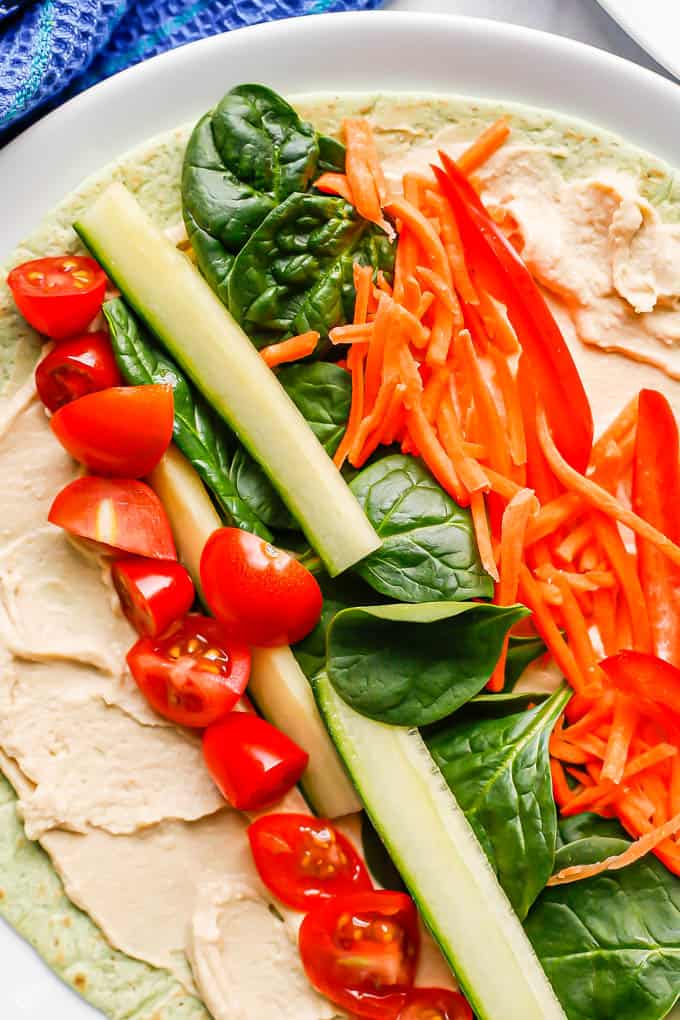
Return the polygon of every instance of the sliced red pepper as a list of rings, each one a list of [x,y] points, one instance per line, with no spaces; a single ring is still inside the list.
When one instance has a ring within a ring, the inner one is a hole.
[[[433,168],[443,192],[450,204],[457,221],[470,269],[486,290],[506,307],[509,319],[530,362],[533,377],[557,446],[563,456],[574,469],[584,473],[591,453],[593,434],[592,412],[581,380],[566,343],[540,291],[523,261],[492,220],[472,186],[453,160],[441,151],[440,158],[446,172],[437,167]]]
[[[661,393],[651,390],[641,390],[638,403],[638,419],[633,467],[632,503],[634,511],[676,543],[680,543],[680,456],[678,427],[669,403]],[[680,668],[680,567],[673,563],[649,542],[636,535],[639,577],[647,605],[655,652],[661,658]]]
[[[625,650],[602,661],[601,666],[615,687],[622,691],[658,704],[680,718],[680,669],[653,655],[630,650]],[[668,723],[672,726],[676,720],[669,716]]]

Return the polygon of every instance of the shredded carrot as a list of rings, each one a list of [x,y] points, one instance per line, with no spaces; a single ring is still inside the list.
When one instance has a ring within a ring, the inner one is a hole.
[[[424,214],[414,205],[403,198],[391,198],[385,207],[386,211],[398,218],[413,234],[424,253],[435,273],[451,287],[451,274],[445,249],[441,240]]]
[[[522,490],[523,486],[519,485],[515,482],[489,467],[484,465],[483,469],[489,483],[491,491],[495,492],[504,499],[509,500],[515,495]]]
[[[329,332],[329,337],[332,344],[337,345],[341,344],[364,343],[370,340],[373,333],[373,323],[367,322],[334,327]]]
[[[680,814],[676,814],[669,821],[647,833],[634,842],[623,853],[610,857],[603,861],[587,865],[576,865],[563,869],[549,879],[547,886],[554,886],[593,877],[606,871],[622,869],[634,863],[656,848],[661,843],[680,831]]]
[[[489,489],[489,481],[484,470],[473,457],[466,454],[460,429],[450,393],[445,396],[440,405],[437,420],[437,424],[440,440],[453,463],[458,476],[468,492],[485,491]]]
[[[321,192],[333,194],[341,197],[354,207],[355,203],[350,184],[346,175],[340,173],[326,172],[314,182],[314,187]]]
[[[520,466],[526,464],[527,458],[527,450],[524,426],[518,388],[511,372],[505,353],[491,345],[488,350],[493,365],[496,379],[503,397],[505,409],[510,454],[513,464]]]
[[[455,318],[459,327],[462,328],[463,322],[460,305],[453,289],[450,284],[439,275],[432,270],[425,267],[416,267],[416,276],[420,282],[429,288]]]
[[[485,129],[475,141],[460,155],[456,161],[463,173],[469,175],[478,169],[503,145],[510,133],[510,128],[507,117],[502,117]]]
[[[449,457],[441,445],[432,426],[428,421],[420,403],[416,403],[410,410],[407,416],[407,426],[417,449],[433,475],[446,491],[461,505],[465,506],[468,502],[468,496],[457,475]]]
[[[380,387],[385,348],[392,324],[392,310],[394,303],[385,295],[381,295],[375,319],[373,323],[373,332],[367,355],[365,375],[365,404],[368,411],[372,409]]]
[[[555,757],[564,762],[571,764],[585,764],[589,759],[589,754],[584,750],[561,739],[553,733],[550,739],[550,753]]]
[[[487,332],[499,350],[506,354],[511,355],[518,353],[520,349],[519,343],[512,327],[507,319],[492,297],[482,289],[478,292],[479,304],[479,311]]]
[[[556,546],[555,551],[556,555],[566,563],[572,563],[585,546],[592,542],[593,538],[592,528],[589,521],[587,520],[574,529]]]
[[[419,303],[414,313],[415,317],[421,321],[425,315],[429,310],[435,300],[435,295],[431,292],[427,291],[422,294]]]
[[[594,688],[603,683],[603,675],[598,663],[590,638],[587,625],[573,592],[564,573],[560,571],[555,571],[551,579],[559,589],[562,597],[561,614],[564,627],[568,635],[571,647],[582,674]]]
[[[388,225],[384,219],[381,208],[387,197],[387,191],[384,176],[381,169],[371,127],[365,119],[357,118],[348,118],[342,121],[346,144],[346,175],[357,211],[366,219],[388,230]]]
[[[637,721],[637,716],[629,698],[621,694],[617,694],[614,709],[614,713],[609,735],[606,754],[603,763],[601,774],[601,779],[608,779],[617,784],[621,782],[624,772]]]
[[[384,416],[390,404],[397,382],[384,382],[381,386],[374,405],[370,413],[363,418],[356,431],[349,453],[349,461],[353,466],[358,467],[363,447],[370,433],[381,425]]]
[[[454,323],[454,314],[441,302],[436,303],[435,312],[426,359],[428,365],[440,366],[446,363],[452,339]]]
[[[365,324],[368,319],[368,313],[373,275],[373,270],[371,266],[363,266],[358,263],[353,263],[353,279],[355,290],[355,299],[353,323],[357,325]],[[377,274],[380,278],[381,273]]]
[[[439,408],[445,392],[448,386],[451,372],[447,366],[443,366],[433,371],[424,389],[423,393],[422,406],[428,420],[432,425],[436,420],[439,412]]]
[[[370,435],[365,439],[364,444],[358,453],[352,460],[352,465],[358,468],[363,466],[368,459],[375,451],[380,443],[391,440],[396,430],[403,406],[403,399],[406,389],[402,383],[390,386],[386,385],[389,395],[389,399],[377,424]],[[376,403],[373,415],[378,409],[380,397]]]
[[[260,355],[266,364],[271,368],[284,364],[297,361],[312,354],[315,349],[320,337],[319,333],[315,331],[310,331],[260,349]]]
[[[505,430],[493,398],[481,372],[479,360],[475,354],[469,330],[462,330],[456,339],[456,350],[460,356],[463,367],[470,381],[476,410],[481,420],[483,429],[483,440],[488,446],[491,466],[507,478],[511,471],[511,461],[507,437]]]
[[[591,452],[590,467],[596,469],[604,456],[611,442],[618,444],[632,430],[636,427],[638,411],[638,398],[636,394],[596,441]]]
[[[563,459],[554,442],[544,414],[540,412],[538,420],[538,435],[541,446],[548,462],[557,477],[566,488],[578,495],[596,509],[627,526],[642,538],[654,545],[674,563],[680,566],[680,547],[646,521],[625,507],[607,491],[575,470]]]
[[[549,608],[545,603],[537,583],[527,567],[524,563],[520,569],[520,598],[533,612],[535,626],[543,638],[558,665],[576,691],[590,696],[593,692],[586,680],[569,645],[564,640]]]
[[[615,523],[605,515],[595,512],[590,515],[594,533],[620,583],[622,597],[628,608],[634,644],[639,651],[652,651],[652,639],[647,608],[633,557],[625,548]]]
[[[568,802],[571,797],[572,792],[567,780],[563,767],[559,761],[551,759],[550,763],[550,767],[553,785],[553,789],[556,803],[560,807]]]
[[[495,581],[500,580],[494,556],[484,496],[481,492],[472,492],[470,496],[470,510],[482,566]]]
[[[523,489],[511,499],[503,513],[501,528],[500,559],[500,578],[495,595],[495,603],[504,607],[516,602],[526,529],[531,516],[538,506],[535,495],[531,489]],[[505,665],[509,640],[506,636],[501,654],[487,686],[490,691],[501,691],[505,681]]]
[[[355,442],[358,429],[362,420],[364,411],[364,369],[367,350],[367,345],[357,346],[352,347],[348,359],[348,363],[352,376],[352,395],[349,419],[345,433],[333,458],[336,466],[341,469],[349,453]]]

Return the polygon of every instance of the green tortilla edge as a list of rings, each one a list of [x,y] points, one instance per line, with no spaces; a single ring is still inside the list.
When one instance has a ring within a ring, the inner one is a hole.
[[[68,899],[57,873],[41,847],[27,839],[17,813],[15,791],[0,772],[0,915],[32,946],[58,977],[112,1020],[211,1020],[207,1008],[168,972],[131,958],[111,946],[100,929]],[[401,114],[386,134],[393,152],[423,139],[445,125],[458,124],[462,137],[472,138],[504,112],[511,116],[515,140],[549,146],[564,177],[587,175],[605,163],[633,174],[640,180],[640,189],[666,221],[680,222],[680,178],[668,165],[606,131],[583,122],[543,110],[460,97],[330,94],[293,98],[295,106],[325,133],[338,134],[342,116],[370,116],[378,122],[393,119],[397,105]],[[1,262],[5,271],[31,258],[83,251],[71,224],[114,179],[123,182],[163,229],[181,220],[179,182],[183,152],[190,130],[190,124],[151,139],[85,180],[44,218],[35,231]],[[40,340],[15,311],[2,271],[0,283],[0,397],[7,397],[28,377],[40,349]]]

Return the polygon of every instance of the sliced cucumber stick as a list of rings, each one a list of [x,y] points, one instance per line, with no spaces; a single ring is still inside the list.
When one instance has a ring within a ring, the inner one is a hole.
[[[422,915],[454,971],[479,1020],[565,1020],[564,1013],[522,927],[500,887],[484,853],[417,731],[377,723],[354,712],[335,692],[328,678],[322,674],[315,681],[315,693],[324,719],[372,821],[418,905]]]
[[[119,183],[113,183],[75,225],[75,229],[132,306],[180,364],[220,415],[226,420],[271,479],[332,575],[338,574],[380,547],[379,539],[350,490],[302,416],[246,336],[198,272],[151,221],[133,196]]]

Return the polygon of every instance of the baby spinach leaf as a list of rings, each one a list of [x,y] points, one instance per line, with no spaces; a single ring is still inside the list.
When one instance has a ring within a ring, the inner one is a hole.
[[[360,602],[366,604],[371,602],[375,597],[373,592],[358,578],[348,573],[332,579],[323,574],[317,578],[323,595],[323,604],[320,620],[309,635],[293,647],[293,651],[304,673],[310,680],[325,667],[327,631],[334,616],[340,611]]]
[[[660,1020],[667,1015],[680,995],[680,881],[651,853],[628,867],[566,885],[546,888],[533,907],[525,923],[526,931],[570,1020]],[[563,847],[556,855],[555,868],[596,862],[622,852],[629,844],[627,840],[592,835]]]
[[[414,605],[393,604],[346,609],[332,618],[327,637],[327,673],[338,694],[356,711],[375,720],[402,726],[425,726],[449,715],[479,692],[489,679],[500,653],[504,638],[511,626],[528,613],[523,606],[504,607],[488,604],[449,602]]]
[[[312,126],[302,121],[294,110],[283,98],[263,85],[240,85],[227,93],[216,107],[198,122],[188,142],[182,174],[182,193],[185,222],[201,271],[226,305],[227,301],[226,279],[234,257],[271,210],[292,193],[307,190],[317,173],[319,158],[319,140]],[[329,163],[340,159],[339,144],[328,138],[324,143],[324,160]]]
[[[493,582],[481,565],[469,511],[458,506],[440,486],[420,461],[412,457],[399,454],[383,458],[362,471],[352,480],[350,487],[382,541],[381,547],[361,562],[355,569],[369,584],[388,598],[410,603],[459,600],[493,596]]]
[[[550,696],[547,692],[499,692],[501,693],[479,694],[459,710],[456,718],[467,718],[468,714],[476,718],[501,718],[513,713],[525,712],[526,710],[546,701]],[[449,724],[445,721],[440,725],[445,727]]]
[[[348,372],[336,365],[325,362],[314,362],[283,366],[278,372],[279,380],[307,421],[330,457],[334,455],[344,433],[349,414],[351,399],[351,379]]]
[[[354,301],[353,262],[369,264],[390,271],[393,258],[393,248],[384,233],[361,218],[349,204],[338,198],[313,194],[293,194],[273,210],[251,236],[234,261],[228,280],[228,307],[258,347],[310,330],[318,331],[323,339],[334,325],[348,321]]]
[[[361,818],[361,831],[363,855],[369,871],[374,880],[380,884],[383,888],[402,892],[406,892],[406,887],[388,852],[366,813],[362,811]]]
[[[269,540],[272,536],[267,526],[282,527],[292,520],[288,511],[261,468],[243,449],[235,436],[167,355],[158,351],[121,298],[105,302],[103,310],[109,326],[111,344],[121,373],[128,382],[134,384],[164,383],[172,386],[175,412],[174,440],[212,492],[219,506],[230,523]]]
[[[548,748],[550,733],[571,695],[563,687],[534,709],[516,712],[516,698],[504,699],[511,707],[510,714],[490,715],[486,709],[492,697],[479,704],[470,703],[438,732],[426,738],[429,750],[476,834],[517,914],[523,919],[551,875],[555,854],[557,819],[552,790]]]
[[[324,135],[318,135],[319,154],[318,169],[319,173],[332,172],[345,173],[346,153],[345,146],[338,140],[332,137]]]
[[[558,846],[565,846],[573,842],[594,836],[601,836],[609,838],[619,838],[628,839],[627,834],[617,819],[604,817],[590,812],[583,812],[579,814],[560,819],[558,826]]]
[[[525,669],[536,659],[546,653],[547,647],[540,637],[524,637],[512,635],[509,641],[505,670],[505,691],[512,691],[516,685]]]

